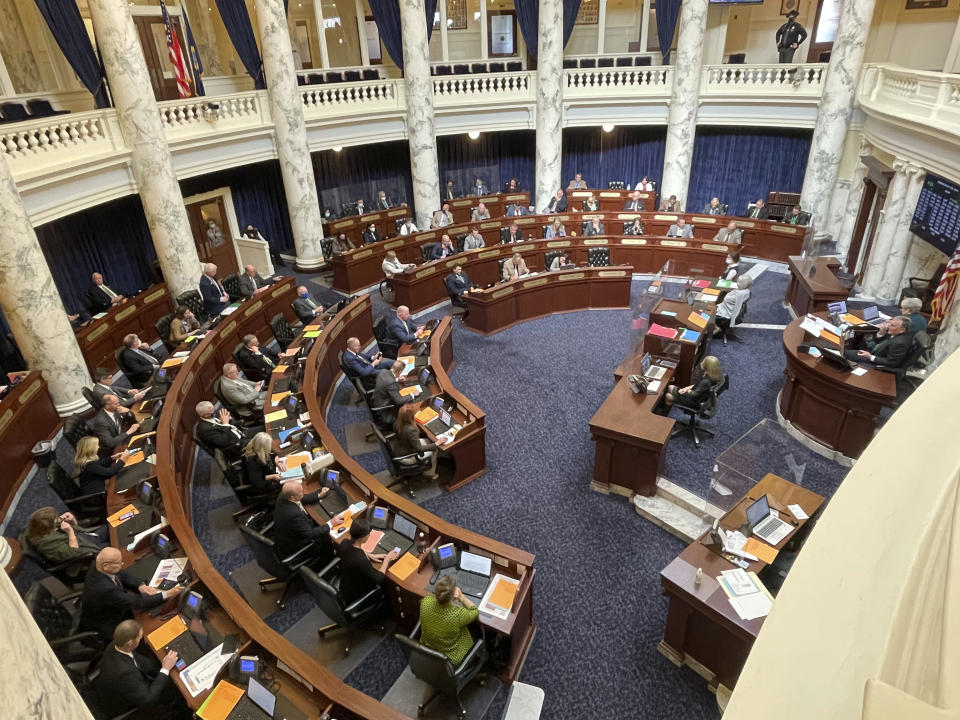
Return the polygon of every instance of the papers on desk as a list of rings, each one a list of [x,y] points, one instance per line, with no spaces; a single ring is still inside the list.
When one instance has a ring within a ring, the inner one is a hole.
[[[438,413],[430,407],[426,407],[419,411],[415,415],[415,420],[422,424],[426,424],[437,417],[438,417]]]
[[[300,430],[303,426],[298,424],[298,425],[292,428],[282,430],[278,432],[278,438],[281,443],[285,442],[290,435]]]
[[[504,620],[509,616],[520,581],[498,573],[494,577],[481,600],[479,606],[479,611],[484,614]]]
[[[187,358],[186,355],[178,357],[176,356],[169,357],[162,363],[161,367],[166,368],[174,367],[184,363]]]
[[[399,390],[399,394],[402,396],[413,396],[415,397],[420,395],[422,391],[421,385],[417,384],[410,386],[406,387]]]
[[[675,339],[677,332],[674,328],[670,328],[662,326],[656,323],[651,323],[648,334],[669,339]]]
[[[405,375],[415,369],[415,356],[405,356],[397,358],[404,363],[404,367],[400,375]]]
[[[223,642],[180,672],[180,677],[191,696],[195,697],[211,687],[221,667],[231,659],[233,653],[223,653]],[[209,704],[213,698],[213,692],[197,712],[198,716],[211,719],[218,716],[203,714],[208,710],[212,709]],[[239,692],[226,714],[230,711],[243,694],[243,690],[233,688]],[[236,693],[228,693],[233,697]]]
[[[181,616],[178,614],[161,625],[147,636],[147,640],[151,647],[156,651],[160,651],[177,637],[186,632],[187,628]]]
[[[184,338],[184,342],[186,343],[190,343],[198,340],[205,336],[202,334],[200,335],[191,335]]]
[[[285,467],[288,470],[299,468],[303,464],[308,463],[311,459],[311,453],[307,451],[303,451],[301,452],[293,453],[284,457]]]
[[[809,516],[805,512],[799,504],[789,504],[787,507],[788,509],[798,521],[806,520]]]
[[[276,422],[285,419],[287,416],[287,412],[284,408],[270,413],[265,415],[264,418],[265,422]]]
[[[772,607],[773,599],[755,573],[748,573],[739,568],[734,570],[723,571],[717,581],[726,594],[731,605],[736,611],[742,620],[750,620],[766,616]]]
[[[720,296],[702,292],[695,296],[695,300],[700,302],[713,303],[717,303]]]
[[[858,367],[851,370],[851,374],[855,376],[860,376],[865,375],[868,371],[868,369],[864,367]]]
[[[319,337],[322,331],[320,330],[314,330],[310,331],[306,331],[302,334],[304,338],[315,338]]]
[[[190,351],[178,351],[180,352],[176,352],[171,355],[175,358],[179,358],[186,357],[190,354]]]
[[[809,316],[806,316],[799,327],[815,337],[819,337],[821,333],[821,326],[813,319]]]
[[[161,581],[168,579],[174,581],[183,573],[187,563],[187,557],[173,558],[162,559],[148,584],[152,587],[157,587]]]
[[[163,528],[166,524],[165,518],[161,517],[160,522],[153,526],[141,532],[136,534],[126,548],[129,551],[133,551],[137,545],[142,539]]]
[[[692,286],[698,289],[710,288],[711,281],[703,279],[693,281]]]
[[[271,395],[271,405],[275,406],[282,400],[287,396],[291,395],[291,391],[285,391],[280,393],[275,393]]]
[[[142,462],[145,458],[143,450],[139,450],[131,454],[124,462],[124,467],[128,467]]]
[[[849,313],[841,315],[840,320],[844,323],[852,325],[858,325],[865,322],[856,316]]]
[[[92,319],[96,320],[100,319],[106,316],[107,314],[106,312],[103,312],[92,315]]]
[[[361,549],[368,553],[374,553],[375,550],[380,540],[385,534],[383,530],[371,530],[367,541],[361,545]]]
[[[755,538],[751,537],[746,542],[744,546],[744,551],[754,555],[761,561],[770,565],[775,560],[778,553],[777,549]]]
[[[388,572],[393,575],[399,580],[404,580],[419,568],[420,564],[420,559],[408,551],[388,568]]]
[[[239,308],[239,304],[234,304],[225,308],[221,311],[220,315],[224,316],[228,316],[233,313]]]
[[[701,294],[707,296],[719,296],[719,289],[713,288],[706,288],[702,290]]]
[[[730,289],[735,287],[735,283],[732,281],[724,279],[720,279],[716,281],[716,283],[718,288],[723,289]]]
[[[697,327],[701,329],[705,328],[709,319],[709,314],[694,312],[689,313],[688,321]]]
[[[695,342],[700,338],[700,333],[694,330],[690,329],[684,329],[679,337],[680,340],[691,342]]]

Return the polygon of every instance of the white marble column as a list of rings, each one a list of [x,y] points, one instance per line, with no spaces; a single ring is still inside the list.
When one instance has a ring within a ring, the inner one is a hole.
[[[535,198],[530,198],[538,210],[546,206],[559,188],[563,187],[561,173],[562,132],[563,62],[563,0],[539,0],[539,14],[537,60],[536,156],[535,176],[536,187]]]
[[[42,371],[59,414],[67,415],[87,407],[80,389],[91,382],[83,357],[35,233],[6,161],[2,159],[0,163],[0,219],[5,235],[0,245],[0,307],[10,326],[16,342],[30,369]]]
[[[838,257],[845,258],[849,250],[864,192],[864,182],[867,176],[867,168],[863,163],[859,163],[850,182],[850,186],[847,193],[845,207],[835,236],[836,244],[836,253]],[[844,270],[850,270],[849,266]]]
[[[209,11],[208,0],[187,0],[186,7],[198,53],[203,64],[204,74],[209,77],[223,75],[216,35],[211,12]]]
[[[894,163],[894,175],[889,187],[883,211],[883,221],[877,231],[870,255],[866,260],[862,289],[862,294],[884,301],[895,301],[899,295],[899,282],[904,269],[911,241],[909,226],[923,180],[922,168],[898,158]]]
[[[404,79],[407,101],[407,113],[406,120],[413,192],[413,206],[418,227],[428,229],[433,212],[440,208],[440,188],[438,160],[434,130],[435,117],[434,112],[433,83],[430,72],[429,47],[427,35],[425,0],[400,0],[400,9]]]
[[[812,214],[813,228],[822,228],[829,216],[831,195],[836,181],[843,148],[855,102],[857,86],[865,50],[866,30],[870,26],[875,0],[845,0],[832,51],[806,167],[801,196],[801,207]]]
[[[683,207],[688,210],[687,200],[694,147],[702,70],[703,51],[708,13],[708,0],[684,0],[681,7],[680,26],[674,71],[674,83],[670,102],[662,179],[659,188],[661,197],[676,195]]]
[[[288,27],[282,0],[261,0],[256,13],[261,42],[263,65],[277,141],[278,156],[297,257],[296,266],[303,269],[317,268],[324,263],[321,242],[323,235],[322,220],[303,114],[303,104],[297,82]]]
[[[173,296],[197,287],[200,275],[200,263],[166,137],[137,33],[126,0],[89,0],[88,5],[101,55],[109,82],[122,134],[131,152],[131,165],[164,278]]]

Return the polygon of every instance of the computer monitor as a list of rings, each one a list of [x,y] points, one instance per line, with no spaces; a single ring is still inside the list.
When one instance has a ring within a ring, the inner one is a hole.
[[[770,514],[770,508],[768,499],[766,493],[746,508],[747,525],[750,530]]]
[[[439,416],[441,421],[448,426],[452,425],[452,419],[449,413],[445,410],[441,409],[439,412]]]
[[[418,529],[417,525],[405,517],[398,513],[394,517],[393,529],[400,534],[412,540],[415,539]]]
[[[829,314],[843,314],[847,312],[847,307],[845,301],[836,301],[828,304],[827,308]]]
[[[443,396],[436,396],[431,402],[431,406],[434,410],[438,411],[442,410],[444,403]]]
[[[340,476],[340,472],[333,469],[327,469],[324,476],[324,484],[340,497],[345,503],[349,504],[349,500],[341,485]]]
[[[424,367],[420,372],[418,376],[418,382],[423,388],[429,385],[432,376],[432,372],[429,367]]]
[[[389,510],[387,507],[375,506],[371,509],[369,521],[371,527],[378,529],[386,529],[388,525],[389,515]]]
[[[486,576],[490,575],[492,564],[491,558],[471,553],[463,550],[460,554],[460,569],[477,574]]]
[[[267,714],[269,718],[274,718],[277,697],[266,687],[257,681],[253,676],[248,679],[247,694],[251,701]]]
[[[181,604],[180,609],[183,615],[189,618],[201,618],[203,613],[203,596],[195,591],[189,591],[186,595],[184,600]]]
[[[137,496],[141,503],[145,505],[152,505],[155,493],[153,486],[148,480],[144,480],[137,485]]]

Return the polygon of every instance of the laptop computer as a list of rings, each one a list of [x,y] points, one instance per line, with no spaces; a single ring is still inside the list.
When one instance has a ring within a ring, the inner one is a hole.
[[[248,679],[247,691],[242,695],[226,717],[227,720],[305,720],[308,716],[282,694],[274,694],[270,689],[251,675]]]
[[[766,494],[748,506],[746,512],[748,532],[773,546],[778,544],[793,530],[794,526],[770,514],[769,500]]]
[[[417,525],[399,513],[394,513],[393,525],[391,529],[386,531],[378,543],[378,547],[385,552],[390,552],[394,547],[399,547],[401,554],[406,553],[414,544],[418,529]]]
[[[457,583],[463,593],[478,599],[482,597],[489,585],[492,562],[491,558],[464,551],[460,553],[459,569],[457,576]]]
[[[340,471],[328,468],[323,474],[322,484],[330,489],[326,496],[319,499],[318,504],[329,517],[332,517],[347,509],[350,504],[348,499],[341,486],[340,477]]]
[[[125,548],[133,539],[137,534],[151,527],[155,524],[154,517],[154,508],[137,501],[132,504],[138,509],[138,514],[125,521],[116,528],[117,532],[118,545]]]
[[[877,305],[867,307],[862,310],[863,318],[863,322],[859,326],[869,325],[874,327],[878,326],[886,320],[883,316],[882,318]]]
[[[206,625],[200,618],[184,619],[188,630],[182,633],[167,644],[167,649],[176,651],[178,655],[188,666],[225,641],[224,637],[215,629]]]
[[[453,421],[449,412],[443,408],[441,403],[440,408],[434,407],[439,415],[425,424],[426,428],[436,435],[439,435],[448,431],[453,426]]]
[[[666,369],[658,365],[652,365],[652,358],[649,353],[645,353],[641,362],[641,374],[648,379],[657,380],[663,377],[666,371]]]

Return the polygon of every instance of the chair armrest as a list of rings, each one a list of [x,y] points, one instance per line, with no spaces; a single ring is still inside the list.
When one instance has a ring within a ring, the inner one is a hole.
[[[55,573],[75,565],[89,564],[91,560],[95,559],[97,552],[90,550],[81,555],[77,556],[61,562],[47,568],[46,571],[51,574]]]
[[[334,558],[324,567],[317,573],[318,576],[323,577],[338,567],[340,563],[340,558]]]
[[[313,548],[313,544],[309,544],[302,547],[287,557],[282,559],[281,562],[286,565],[300,561],[306,558],[306,557]]]
[[[98,498],[105,498],[105,491],[99,491],[97,492],[91,493],[74,497],[63,501],[68,506],[81,503]]]
[[[457,667],[454,673],[455,677],[461,677],[466,674],[473,672],[476,664],[482,664],[485,660],[485,644],[482,638],[476,641],[461,663]]]
[[[385,405],[387,406],[372,407],[371,405],[370,410],[372,411],[379,412],[390,409],[394,407],[393,405]]]
[[[405,460],[413,458],[421,459],[421,453],[415,452],[406,455],[400,456],[395,456],[392,458],[394,461],[398,461]]]
[[[87,640],[101,640],[99,633],[92,631],[84,631],[60,638],[48,640],[49,645],[51,649],[55,650],[62,647],[65,647],[75,642],[83,642]]]
[[[416,640],[421,630],[421,622],[419,619],[416,624],[408,636],[412,640]]]
[[[382,593],[382,588],[378,586],[373,589],[350,605],[343,609],[346,614],[352,615],[363,609],[363,606],[369,602],[377,595]]]

